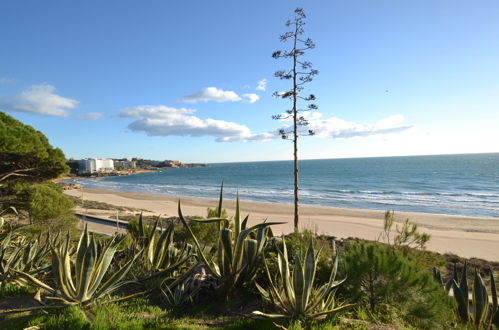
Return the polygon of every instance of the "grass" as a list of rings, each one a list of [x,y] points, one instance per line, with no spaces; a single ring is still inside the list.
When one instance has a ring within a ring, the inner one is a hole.
[[[31,327],[39,327],[43,329],[69,329],[73,330],[84,329],[92,330],[97,329],[221,329],[275,329],[271,322],[237,317],[222,316],[213,318],[209,316],[203,317],[198,316],[194,317],[185,316],[179,317],[170,311],[164,310],[141,297],[124,302],[114,304],[100,303],[84,309],[77,306],[72,306],[50,311],[47,313],[39,311],[32,315],[25,313],[13,315],[0,321],[0,329],[23,329]]]

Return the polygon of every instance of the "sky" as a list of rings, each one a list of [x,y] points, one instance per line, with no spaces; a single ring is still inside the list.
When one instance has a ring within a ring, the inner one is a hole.
[[[290,127],[291,122],[272,120],[272,115],[285,113],[292,103],[271,95],[291,89],[290,81],[280,80],[273,75],[276,70],[292,68],[289,60],[272,58],[273,51],[289,49],[291,43],[279,41],[279,35],[287,31],[286,20],[294,18],[294,8],[302,7],[307,15],[304,37],[310,37],[317,46],[302,57],[320,72],[304,89],[304,95],[314,94],[319,110],[308,113],[309,127],[317,134],[299,138],[299,158],[304,159],[492,152],[499,151],[499,0],[427,0],[233,1],[161,1],[157,0],[59,1],[0,1],[0,110],[44,133],[52,145],[61,148],[68,158],[100,157],[105,158],[139,157],[158,160],[169,159],[203,163],[292,159],[292,143],[279,138],[278,129]]]

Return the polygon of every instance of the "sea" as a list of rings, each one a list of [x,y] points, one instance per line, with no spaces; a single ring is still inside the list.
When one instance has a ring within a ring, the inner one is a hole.
[[[364,158],[304,160],[299,161],[300,200],[302,205],[307,205],[359,209],[387,210],[486,217],[499,217],[499,153],[483,154],[442,155]],[[224,183],[224,199],[235,199],[238,192],[242,201],[293,203],[293,161],[266,161],[259,162],[210,163],[205,167],[166,169],[151,173],[145,173],[125,176],[73,179],[68,182],[83,184],[84,187],[179,196],[217,199],[222,181]]]

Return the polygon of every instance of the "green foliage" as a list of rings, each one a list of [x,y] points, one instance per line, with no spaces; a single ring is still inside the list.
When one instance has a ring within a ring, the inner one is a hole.
[[[220,287],[227,295],[234,287],[242,287],[253,282],[257,272],[262,263],[262,259],[263,251],[271,234],[269,231],[269,226],[281,223],[260,223],[247,229],[248,216],[241,222],[239,195],[237,196],[236,203],[236,210],[234,218],[234,231],[230,228],[228,219],[220,218],[222,212],[223,188],[223,184],[221,188],[218,210],[219,210],[219,218],[197,221],[204,224],[215,223],[219,225],[217,257],[216,262],[207,257],[197,238],[193,232],[190,226],[182,215],[180,203],[178,209],[180,219],[193,240],[195,245],[198,259],[220,282]]]
[[[66,161],[64,154],[60,149],[52,147],[44,134],[4,113],[0,111],[0,153],[2,157],[0,161],[0,186],[16,182],[40,182],[57,177],[64,173],[68,172],[69,168],[65,165]]]
[[[257,284],[256,285],[264,301],[277,311],[278,314],[269,314],[258,311],[254,311],[251,315],[253,317],[277,320],[302,320],[308,323],[314,321],[321,320],[349,306],[345,305],[336,306],[334,295],[336,288],[345,280],[335,281],[338,263],[338,255],[336,250],[334,256],[334,265],[330,273],[329,281],[320,287],[314,287],[318,260],[321,250],[315,253],[313,240],[311,239],[306,253],[298,253],[295,258],[295,264],[292,273],[290,270],[290,265],[285,240],[282,239],[283,250],[278,250],[279,279],[275,282],[272,278],[268,267],[266,266],[267,274],[271,287],[267,290]]]
[[[140,212],[139,218],[131,220],[127,224],[127,230],[135,244],[139,246],[139,248],[144,248],[147,243],[147,238],[150,237],[153,230],[153,226],[144,223],[143,216]]]
[[[49,314],[43,313],[18,328],[25,328],[29,326],[39,326],[43,329],[52,329],[56,330],[63,329],[156,329],[187,329],[192,327],[174,319],[170,318],[167,312],[163,311],[158,307],[150,304],[144,299],[136,298],[124,302],[113,304],[101,303],[97,303],[87,308],[82,308],[78,306],[69,306],[53,312]]]
[[[493,272],[489,269],[491,291],[491,295],[492,304],[489,303],[489,298],[485,284],[477,268],[475,268],[473,278],[471,306],[469,296],[469,288],[467,276],[467,263],[465,262],[461,275],[461,279],[459,285],[457,280],[458,276],[456,266],[454,269],[454,273],[451,279],[453,292],[454,297],[457,303],[457,311],[459,316],[463,322],[469,322],[479,329],[483,328],[487,329],[491,329],[493,324],[499,328],[499,311],[497,293]]]
[[[174,227],[173,222],[169,224],[165,230],[161,229],[159,235],[156,230],[159,220],[156,223],[153,227],[147,239],[147,243],[144,247],[144,251],[142,259],[142,266],[149,278],[163,278],[167,276],[173,276],[178,275],[178,271],[182,265],[186,264],[193,255],[191,252],[191,246],[186,243],[185,241],[181,247],[176,247],[174,240]]]
[[[341,295],[351,301],[368,306],[370,313],[375,314],[386,308],[387,305],[396,307],[404,317],[406,321],[418,327],[427,328],[441,326],[453,318],[449,299],[430,274],[420,270],[414,263],[409,260],[398,250],[380,243],[371,243],[355,242],[346,245],[344,261],[346,273],[348,277],[341,289]]]
[[[395,221],[394,212],[386,211],[384,218],[384,230],[380,235],[379,240],[383,240],[386,244],[393,244],[395,247],[404,249],[407,253],[408,248],[425,249],[427,243],[431,238],[430,234],[418,232],[418,224],[412,222],[408,219],[406,219],[400,228],[397,224],[395,227],[396,234],[392,241],[390,237]]]
[[[214,222],[208,222],[210,223],[202,222],[197,221],[199,220],[203,220],[203,217],[196,216],[194,217],[189,217],[185,220],[187,220],[190,228],[198,240],[202,245],[206,245],[212,247],[216,246],[218,242],[219,231],[219,227],[218,223]],[[183,241],[191,239],[189,232],[184,225],[183,227],[178,230],[177,236],[181,242]]]
[[[13,236],[13,232],[9,232],[0,242],[0,285],[3,289],[8,284],[18,285],[21,286],[26,285],[26,283],[18,272],[22,272],[34,275],[44,271],[50,267],[44,259],[49,251],[49,244],[48,235],[43,246],[41,247],[40,238],[33,240],[28,240],[23,237],[19,237],[14,241],[12,240]]]
[[[208,208],[207,211],[207,218],[220,218],[229,219],[227,211],[224,207],[222,210],[222,212],[219,212],[219,208],[217,207],[213,208]]]
[[[39,223],[47,225],[53,229],[60,230],[65,230],[74,225],[76,221],[75,219],[73,210],[74,206],[73,202],[64,195],[60,187],[51,182],[39,183],[28,188],[29,195],[28,200],[27,209],[30,219],[34,223]]]
[[[29,274],[22,272],[18,272],[27,280],[36,286],[49,292],[51,295],[50,299],[56,300],[68,305],[79,304],[85,305],[109,295],[126,283],[123,279],[129,271],[132,265],[138,257],[140,253],[132,257],[126,264],[107,279],[107,281],[103,282],[104,277],[110,265],[117,248],[120,242],[116,240],[116,236],[102,244],[97,243],[92,234],[89,234],[86,227],[80,238],[76,252],[76,260],[72,263],[71,256],[71,248],[69,234],[67,238],[52,248],[52,271],[54,280],[56,287],[54,288],[46,284]]]

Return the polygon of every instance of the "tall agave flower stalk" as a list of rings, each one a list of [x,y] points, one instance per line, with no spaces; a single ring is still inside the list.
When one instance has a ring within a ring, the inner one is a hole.
[[[123,280],[140,253],[138,253],[121,268],[108,278],[106,282],[102,282],[110,265],[117,248],[121,241],[116,239],[116,236],[101,245],[97,243],[92,235],[88,233],[86,226],[80,238],[76,252],[76,259],[71,261],[71,247],[69,235],[64,239],[60,245],[56,247],[52,247],[52,272],[56,286],[52,287],[44,283],[28,273],[17,272],[33,284],[47,291],[52,295],[48,299],[56,300],[67,305],[86,305],[111,294],[120,287],[128,282]],[[122,300],[131,296],[129,296],[118,300]]]
[[[49,239],[48,234],[44,245],[40,246],[40,238],[33,240],[27,240],[22,236],[15,245],[12,241],[12,232],[9,232],[2,240],[0,244],[0,286],[4,287],[8,284],[25,285],[26,281],[16,272],[21,271],[33,275],[45,271],[51,267],[43,260],[49,251]]]
[[[277,313],[273,314],[269,314],[258,311],[252,312],[251,316],[257,318],[261,318],[273,320],[296,320],[313,321],[320,320],[349,306],[345,305],[336,306],[334,297],[335,289],[345,280],[335,281],[338,264],[338,255],[336,249],[334,249],[334,264],[328,282],[318,288],[314,287],[314,280],[321,249],[315,255],[313,240],[310,241],[308,248],[305,254],[297,253],[293,271],[290,270],[290,265],[285,240],[282,238],[283,250],[278,249],[278,260],[279,278],[276,282],[270,272],[267,263],[265,263],[266,272],[270,285],[268,290],[257,284],[256,285],[264,301],[274,309]]]
[[[216,262],[207,257],[204,253],[199,242],[182,214],[180,202],[179,201],[178,210],[180,220],[186,228],[193,240],[197,251],[196,253],[200,263],[204,264],[208,271],[215,276],[220,283],[220,289],[227,294],[235,287],[240,287],[252,282],[256,275],[257,271],[262,264],[264,249],[268,241],[268,237],[272,235],[270,228],[271,225],[282,224],[282,222],[266,222],[258,224],[248,228],[247,226],[248,216],[241,221],[240,201],[238,195],[236,201],[236,209],[234,219],[234,231],[230,228],[228,219],[219,218],[222,214],[223,184],[220,191],[220,196],[218,208],[218,218],[205,220],[191,220],[194,221],[208,223],[219,222],[219,236],[217,248],[217,255]]]

